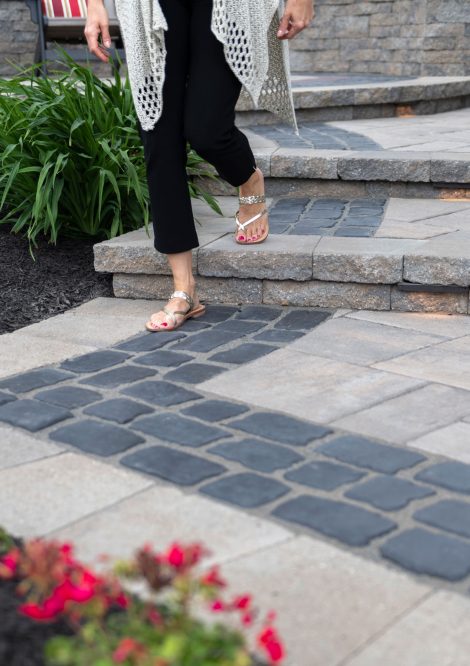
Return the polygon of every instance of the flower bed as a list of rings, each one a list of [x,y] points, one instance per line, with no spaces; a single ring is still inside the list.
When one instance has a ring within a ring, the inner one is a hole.
[[[165,551],[157,552],[148,544],[138,549],[131,560],[117,562],[107,573],[97,573],[76,559],[71,544],[37,538],[24,543],[15,541],[0,531],[0,612],[6,616],[0,624],[0,663],[15,666],[111,666],[118,663],[127,666],[251,666],[255,664],[280,664],[284,658],[284,648],[272,623],[276,614],[271,611],[261,618],[250,594],[228,595],[227,584],[216,565],[197,573],[197,565],[210,552],[201,543],[181,544],[174,542]],[[146,590],[141,597],[131,593],[125,586],[126,581],[145,583]],[[210,612],[218,617],[211,621],[205,619],[204,612]],[[250,626],[250,639],[244,630]],[[261,663],[255,652],[263,656]]]

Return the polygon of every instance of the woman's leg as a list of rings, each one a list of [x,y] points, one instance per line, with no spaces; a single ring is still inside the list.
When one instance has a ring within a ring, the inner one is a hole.
[[[241,90],[241,83],[231,69],[226,60],[222,44],[211,31],[212,0],[190,0],[192,7],[189,31],[189,72],[186,97],[184,123],[186,136],[194,150],[215,167],[221,177],[232,185],[240,188],[240,195],[264,194],[264,181],[262,172],[257,165],[246,135],[235,126],[235,106]],[[240,232],[241,240],[248,240],[261,236],[267,225],[267,214],[245,228],[245,235]],[[241,222],[249,219],[264,208],[263,204],[240,205],[239,218]]]
[[[191,0],[161,0],[160,4],[167,20],[168,29],[165,33],[165,44],[167,51],[165,67],[165,79],[162,92],[162,113],[153,130],[145,132],[140,129],[145,155],[154,233],[154,246],[157,251],[167,254],[173,277],[175,290],[184,290],[193,297],[197,306],[198,302],[195,292],[195,282],[192,273],[192,248],[198,247],[198,243],[188,186],[186,167],[187,158],[184,128],[184,115],[185,93],[189,61],[189,25],[191,9]],[[174,319],[162,311],[151,315],[149,325],[156,330],[168,330],[174,327]],[[166,306],[171,311],[188,309],[188,303],[182,298],[173,298]],[[181,321],[181,315],[176,315],[177,322]]]

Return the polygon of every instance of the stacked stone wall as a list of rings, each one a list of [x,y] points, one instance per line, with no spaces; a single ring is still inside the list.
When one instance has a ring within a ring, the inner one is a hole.
[[[301,71],[373,73],[387,75],[415,76],[424,75],[470,75],[470,0],[315,0],[316,17],[311,26],[290,42],[292,71]],[[20,64],[32,63],[38,28],[31,22],[29,11],[23,0],[0,0],[0,75],[11,75],[16,70],[7,63],[8,59]]]

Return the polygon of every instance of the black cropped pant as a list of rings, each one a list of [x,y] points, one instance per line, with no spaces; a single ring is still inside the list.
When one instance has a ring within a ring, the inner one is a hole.
[[[211,31],[212,0],[159,0],[169,28],[165,32],[166,60],[162,98],[163,106],[161,116],[152,130],[144,132],[138,120],[139,131],[143,143],[150,199],[150,209],[154,231],[154,247],[161,253],[174,253],[186,251],[199,246],[193,215],[186,171],[186,140],[202,158],[214,166],[221,177],[233,186],[239,186],[248,180],[256,168],[256,162],[247,138],[235,125],[235,106],[241,90],[241,84],[226,62],[222,44]]]

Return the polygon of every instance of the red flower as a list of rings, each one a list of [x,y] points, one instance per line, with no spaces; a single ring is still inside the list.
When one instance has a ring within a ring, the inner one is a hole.
[[[161,614],[154,608],[150,608],[147,613],[147,617],[150,622],[156,626],[160,626],[164,624],[163,618]]]
[[[238,609],[246,609],[250,606],[252,599],[251,595],[247,594],[245,595],[236,597],[233,602],[234,607]]]
[[[15,575],[20,557],[20,550],[17,548],[13,548],[15,549],[10,550],[7,554],[0,559],[0,578],[4,578],[7,579],[11,578]]]
[[[258,636],[258,643],[265,649],[273,664],[282,660],[284,656],[284,648],[278,637],[276,630],[271,627],[266,627]]]
[[[166,557],[168,564],[175,568],[179,569],[183,567],[185,563],[185,553],[184,549],[177,544],[174,544],[169,550]]]
[[[224,602],[220,599],[214,599],[210,605],[210,609],[215,612],[222,611],[226,609]]]
[[[209,571],[200,578],[200,583],[204,585],[208,585],[218,587],[225,587],[227,584],[225,580],[221,578],[219,574],[219,570],[217,566],[213,566]]]
[[[116,649],[113,653],[112,658],[115,663],[122,663],[126,661],[129,657],[135,656],[137,657],[145,655],[145,649],[143,645],[133,639],[134,638],[126,637],[121,640]]]
[[[253,622],[253,617],[251,613],[249,612],[245,612],[241,617],[242,623],[245,625],[251,625]]]

